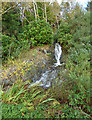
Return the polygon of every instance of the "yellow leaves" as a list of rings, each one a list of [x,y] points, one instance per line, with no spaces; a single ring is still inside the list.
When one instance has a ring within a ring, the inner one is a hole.
[[[12,61],[12,65],[13,64],[16,62]]]
[[[20,67],[16,69],[19,70],[17,71],[21,70],[21,67]]]
[[[24,107],[20,110],[23,111],[24,111],[28,109],[28,110],[33,111],[34,110],[34,106],[29,106],[31,107]]]
[[[6,72],[2,72],[1,78],[8,79],[7,74]]]
[[[13,76],[12,72],[11,75],[10,73],[11,77]]]
[[[38,13],[36,16],[39,17]]]
[[[27,101],[25,103],[24,101],[24,105],[27,107],[24,107],[20,110],[23,111],[26,109],[33,111],[34,110],[34,106],[32,102],[31,103]]]
[[[29,83],[30,83],[30,80],[28,80],[24,82],[26,83],[24,84]]]
[[[46,100],[47,95],[42,95],[41,99],[40,100],[41,103],[45,98]],[[39,104],[40,104],[40,103],[39,102]]]
[[[8,77],[5,77],[5,79],[8,79]]]
[[[32,106],[27,108],[32,111],[34,110],[34,106]]]
[[[4,79],[8,80],[12,80],[13,78],[13,81],[17,81],[18,83],[19,79],[25,80],[23,79],[27,79],[24,77],[28,77],[25,75],[27,75],[27,71],[30,71],[31,70],[31,66],[33,63],[33,62],[29,60],[24,60],[23,62],[20,58],[20,61],[19,59],[14,61],[13,60],[9,61],[9,65],[11,66],[3,66],[2,71],[2,73],[0,75],[2,79],[3,82]],[[30,83],[29,79],[27,82],[26,80],[26,83]]]
[[[49,95],[50,91],[50,90],[49,88],[46,92],[46,95]]]
[[[16,73],[16,76],[20,75]]]
[[[45,18],[44,18],[45,20],[47,19]]]
[[[33,106],[33,105],[32,101],[31,103],[27,102],[24,102],[24,105],[29,106]]]
[[[54,105],[54,106],[58,104],[61,104],[56,100],[54,101],[53,102],[52,104]]]
[[[72,70],[72,68],[69,69]]]
[[[27,70],[29,71],[31,69],[28,68]]]
[[[26,62],[24,60],[22,64],[25,64]]]
[[[14,71],[16,72],[13,72],[15,75],[17,71]]]

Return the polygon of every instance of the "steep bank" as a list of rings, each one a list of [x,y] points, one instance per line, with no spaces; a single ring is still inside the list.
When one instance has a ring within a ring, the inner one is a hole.
[[[8,86],[10,86],[17,80],[28,81],[29,83],[34,82],[40,79],[43,73],[46,73],[44,72],[49,71],[50,74],[48,79],[50,78],[51,80],[51,77],[56,79],[56,78],[58,74],[62,74],[58,72],[60,72],[64,69],[64,65],[63,67],[58,67],[58,69],[55,68],[55,69],[51,67],[54,63],[55,62],[54,53],[54,46],[44,45],[46,46],[39,46],[29,50],[28,52],[23,52],[19,58],[20,59],[18,59],[14,61],[8,61],[7,67],[5,64],[6,67],[2,67],[2,81],[1,79],[0,83],[4,85],[3,86],[4,88]],[[55,75],[56,77],[52,77]]]
[[[0,80],[0,83],[3,84],[5,85],[3,86],[12,85],[13,82],[17,80],[15,79],[19,79],[22,78],[24,81],[27,80],[31,79],[33,77],[33,73],[36,73],[36,71],[39,75],[40,71],[41,70],[42,70],[43,67],[44,69],[49,59],[49,55],[45,54],[43,50],[46,49],[44,50],[48,50],[49,48],[49,46],[47,45],[43,47],[36,47],[26,52],[24,51],[18,59],[13,61],[14,60],[9,60],[8,63],[3,66],[2,67],[2,76],[1,74],[2,80]],[[39,74],[38,71],[38,67],[36,66],[39,66],[40,70],[39,68]],[[24,73],[25,74],[26,72],[26,77],[24,74],[24,77],[22,73]]]

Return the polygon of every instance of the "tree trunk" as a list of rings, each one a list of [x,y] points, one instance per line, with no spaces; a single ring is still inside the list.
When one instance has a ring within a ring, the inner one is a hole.
[[[33,4],[35,15],[35,20],[37,20],[36,11],[35,7],[35,3],[34,0],[33,0]]]
[[[37,18],[39,16],[38,11],[37,3],[35,2],[36,7],[37,11]]]
[[[46,3],[44,2],[45,9],[45,13],[46,21],[47,23],[47,16],[46,7]]]
[[[57,27],[59,28],[58,20],[57,15],[56,15]]]

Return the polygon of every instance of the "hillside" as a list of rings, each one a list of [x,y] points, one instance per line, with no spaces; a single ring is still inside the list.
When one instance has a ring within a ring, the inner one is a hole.
[[[48,118],[73,119],[71,118],[86,119],[92,119],[91,105],[91,101],[90,74],[91,73],[90,66],[91,59],[90,55],[91,51],[91,44],[90,37],[91,39],[90,31],[91,21],[90,10],[92,2],[88,2],[85,9],[76,2],[75,1],[69,2],[63,2],[59,5],[57,1],[50,3],[52,2],[2,2],[2,36],[1,34],[2,41],[2,66],[0,84],[0,93],[1,103],[0,109],[3,108],[0,112],[0,119],[15,119],[21,119]]]

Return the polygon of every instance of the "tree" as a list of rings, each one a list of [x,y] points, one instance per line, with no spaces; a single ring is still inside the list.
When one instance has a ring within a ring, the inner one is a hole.
[[[72,25],[72,22],[73,18],[78,16],[82,14],[84,14],[85,11],[84,10],[82,7],[83,6],[80,6],[78,2],[73,2],[70,1],[66,2],[62,2],[60,6],[61,7],[62,17],[62,21],[65,21],[67,23],[71,23]]]
[[[85,9],[88,11],[92,10],[92,6],[91,8],[92,4],[92,1],[91,1],[87,3],[87,7]]]
[[[47,21],[52,25],[53,29],[54,29],[58,28],[61,20],[60,7],[58,2],[56,1],[52,3],[47,5],[47,14],[48,18]]]
[[[17,4],[12,2],[8,2],[6,3],[1,3],[3,4],[2,11],[3,11],[2,18],[2,33],[7,35],[12,36],[13,34],[17,34],[15,33],[21,31],[19,29],[21,28],[19,14],[19,10]]]

